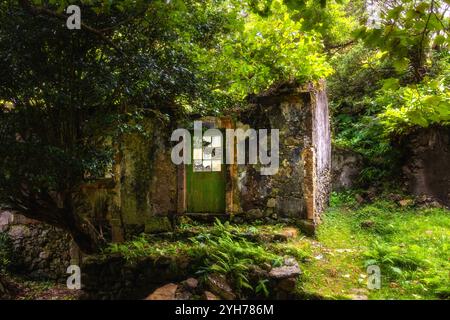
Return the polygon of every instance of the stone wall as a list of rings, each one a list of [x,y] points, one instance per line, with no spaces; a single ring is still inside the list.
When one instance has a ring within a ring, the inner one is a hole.
[[[332,187],[333,191],[341,191],[352,188],[357,185],[358,178],[360,174],[363,167],[363,159],[361,155],[353,151],[333,146],[332,155]]]
[[[31,279],[44,280],[62,280],[67,278],[66,270],[71,263],[70,252],[72,239],[68,234],[54,227],[24,217],[7,211],[4,211],[0,213],[0,232],[7,233],[12,241],[13,250],[12,254],[10,267],[11,271],[21,274]]]
[[[435,199],[450,207],[450,127],[436,127],[438,126],[424,129],[420,129],[412,133],[403,141],[402,148],[404,147],[403,170],[409,190],[414,194],[419,196],[424,195]]]
[[[330,132],[327,100],[323,84],[302,86],[294,83],[289,83],[275,87],[260,95],[249,98],[249,106],[242,112],[218,118],[214,117],[206,117],[219,128],[264,129],[280,129],[279,171],[273,175],[260,175],[261,164],[227,166],[226,214],[253,219],[264,219],[269,222],[281,219],[306,219],[318,223],[320,214],[328,203],[331,176],[330,161]],[[165,122],[149,115],[145,117],[141,124],[143,133],[126,133],[112,145],[117,151],[112,177],[104,181],[85,186],[83,190],[85,202],[82,211],[89,214],[92,221],[107,240],[118,241],[129,239],[142,232],[162,232],[171,230],[174,215],[184,214],[186,210],[186,191],[184,187],[186,176],[170,159],[171,149],[174,144],[169,140],[173,129]],[[182,127],[192,126],[193,119],[181,119]]]
[[[164,257],[152,258],[153,257],[144,258],[131,262],[118,255],[119,256],[92,256],[84,259],[82,267],[82,287],[85,299],[143,299],[160,286],[168,282],[182,280],[192,273],[190,262],[186,257],[177,257],[173,256],[165,258]]]
[[[327,100],[323,87],[300,87],[293,84],[287,84],[269,91],[265,94],[252,98],[250,107],[240,115],[237,127],[245,129],[249,127],[255,129],[280,129],[280,164],[278,172],[273,175],[260,175],[260,165],[240,165],[238,169],[238,186],[240,210],[252,218],[284,218],[305,219],[316,221],[328,202],[330,179],[330,162],[331,158],[329,121]]]
[[[112,146],[116,151],[112,177],[90,183],[83,186],[81,200],[78,209],[81,215],[87,216],[108,241],[122,241],[144,232],[154,232],[169,231],[172,227],[169,218],[177,212],[177,182],[176,167],[170,159],[171,147],[170,137],[171,131],[164,121],[149,115],[140,122],[141,132],[129,132],[122,135]]]

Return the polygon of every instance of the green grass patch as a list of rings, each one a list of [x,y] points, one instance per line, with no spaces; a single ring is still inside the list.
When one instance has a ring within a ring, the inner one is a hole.
[[[379,201],[363,206],[356,206],[350,200],[350,206],[344,201],[346,196],[341,195],[333,201],[334,205],[324,214],[323,223],[318,230],[317,239],[324,248],[318,247],[316,255],[321,254],[325,257],[304,265],[306,269],[303,290],[316,291],[329,298],[354,296],[353,292],[365,291],[365,295],[374,299],[445,299],[450,297],[450,282],[449,278],[450,262],[450,211],[443,209],[423,209],[411,207],[403,208],[390,201]],[[379,265],[381,272],[381,290],[368,290],[366,268],[370,265]]]

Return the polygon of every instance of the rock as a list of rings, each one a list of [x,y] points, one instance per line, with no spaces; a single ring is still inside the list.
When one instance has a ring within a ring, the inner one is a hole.
[[[398,202],[401,207],[403,207],[411,206],[411,205],[415,202],[411,199],[403,199],[399,201]]]
[[[6,230],[7,227],[12,220],[12,216],[13,216],[11,212],[7,211],[0,211],[0,232],[4,230]]]
[[[221,299],[209,291],[205,291],[203,297],[204,300],[219,300]]]
[[[198,286],[198,280],[194,278],[188,278],[188,279],[184,281],[184,283],[186,287],[187,288],[191,290],[195,290]]]
[[[169,283],[157,289],[144,300],[175,300],[175,294],[178,287],[178,285],[173,283]]]
[[[313,236],[315,233],[316,226],[312,220],[304,219],[300,219],[302,220],[297,220],[297,225],[301,231],[305,234],[309,236]]]
[[[291,292],[295,290],[296,284],[297,283],[296,278],[292,277],[290,278],[285,278],[280,281],[279,282],[277,286],[278,289],[288,292]]]
[[[263,214],[261,210],[259,209],[252,209],[248,211],[247,214],[249,218],[258,219],[263,217]]]
[[[212,274],[207,276],[207,280],[206,281],[209,288],[213,293],[227,300],[232,300],[236,299],[236,295],[233,292],[230,286],[224,277],[220,275],[216,274]]]
[[[145,226],[145,232],[148,233],[161,233],[168,232],[172,231],[172,226],[168,217],[164,217],[154,216],[147,218],[147,220]]]
[[[176,291],[175,294],[175,300],[191,300],[193,296],[193,295],[190,291],[186,290],[186,288],[182,286],[179,286]]]
[[[272,269],[269,273],[269,277],[275,279],[281,279],[295,277],[301,274],[301,271],[297,262],[295,261],[296,262],[291,265],[284,265],[280,267],[276,267]]]
[[[26,237],[28,237],[30,234],[30,230],[27,226],[23,225],[14,225],[10,227],[9,233],[10,237],[14,239],[20,239]]]
[[[296,259],[292,257],[288,257],[284,259],[284,263],[282,263],[286,266],[293,266],[297,265],[298,267],[298,264],[296,260],[294,260]]]
[[[401,195],[396,193],[391,193],[393,194],[389,194],[387,195],[387,199],[389,199],[389,200],[397,202],[402,199],[402,196]]]
[[[39,253],[39,257],[40,259],[44,259],[44,260],[49,258],[50,257],[50,253],[46,251],[43,251]]]
[[[250,276],[256,280],[265,279],[268,277],[268,273],[267,269],[264,269],[256,265],[250,265],[249,268]],[[269,266],[269,271],[270,269],[270,264]]]
[[[269,198],[266,205],[269,208],[275,208],[277,203],[275,198]]]
[[[281,240],[286,241],[289,239],[296,238],[298,235],[298,231],[296,228],[290,227],[285,227],[287,228],[283,228],[280,233],[279,233],[275,236],[275,240]]]
[[[353,288],[355,289],[351,289],[351,293],[350,298],[353,300],[368,300],[367,294],[367,290],[366,289],[358,288]]]

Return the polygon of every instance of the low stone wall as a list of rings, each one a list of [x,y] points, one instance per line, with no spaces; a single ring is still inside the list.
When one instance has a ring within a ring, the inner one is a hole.
[[[92,256],[84,258],[81,268],[82,275],[81,278],[82,287],[84,294],[82,298],[87,299],[115,300],[116,299],[143,299],[157,288],[168,282],[184,280],[192,272],[190,262],[187,257],[164,257],[154,258],[150,257],[131,262],[118,255],[116,256]]]
[[[20,215],[5,211],[0,212],[0,231],[8,234],[12,242],[13,250],[10,268],[13,272],[27,276],[31,279],[47,280],[65,280],[68,276],[66,273],[67,268],[70,264],[70,257],[71,237],[63,231],[51,226],[24,217]]]

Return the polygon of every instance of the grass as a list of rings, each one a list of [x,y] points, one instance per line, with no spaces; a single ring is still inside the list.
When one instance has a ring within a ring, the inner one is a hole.
[[[313,242],[312,254],[315,258],[303,265],[305,270],[299,290],[316,294],[328,298],[349,298],[364,294],[370,299],[448,299],[450,295],[450,282],[449,278],[450,264],[450,211],[443,209],[421,209],[410,206],[403,208],[392,202],[378,201],[368,205],[358,206],[351,200],[346,202],[346,196],[335,196],[332,207],[324,214],[323,223],[318,229],[317,242]],[[381,288],[377,290],[367,290],[367,268],[370,264],[380,266],[381,276]]]

